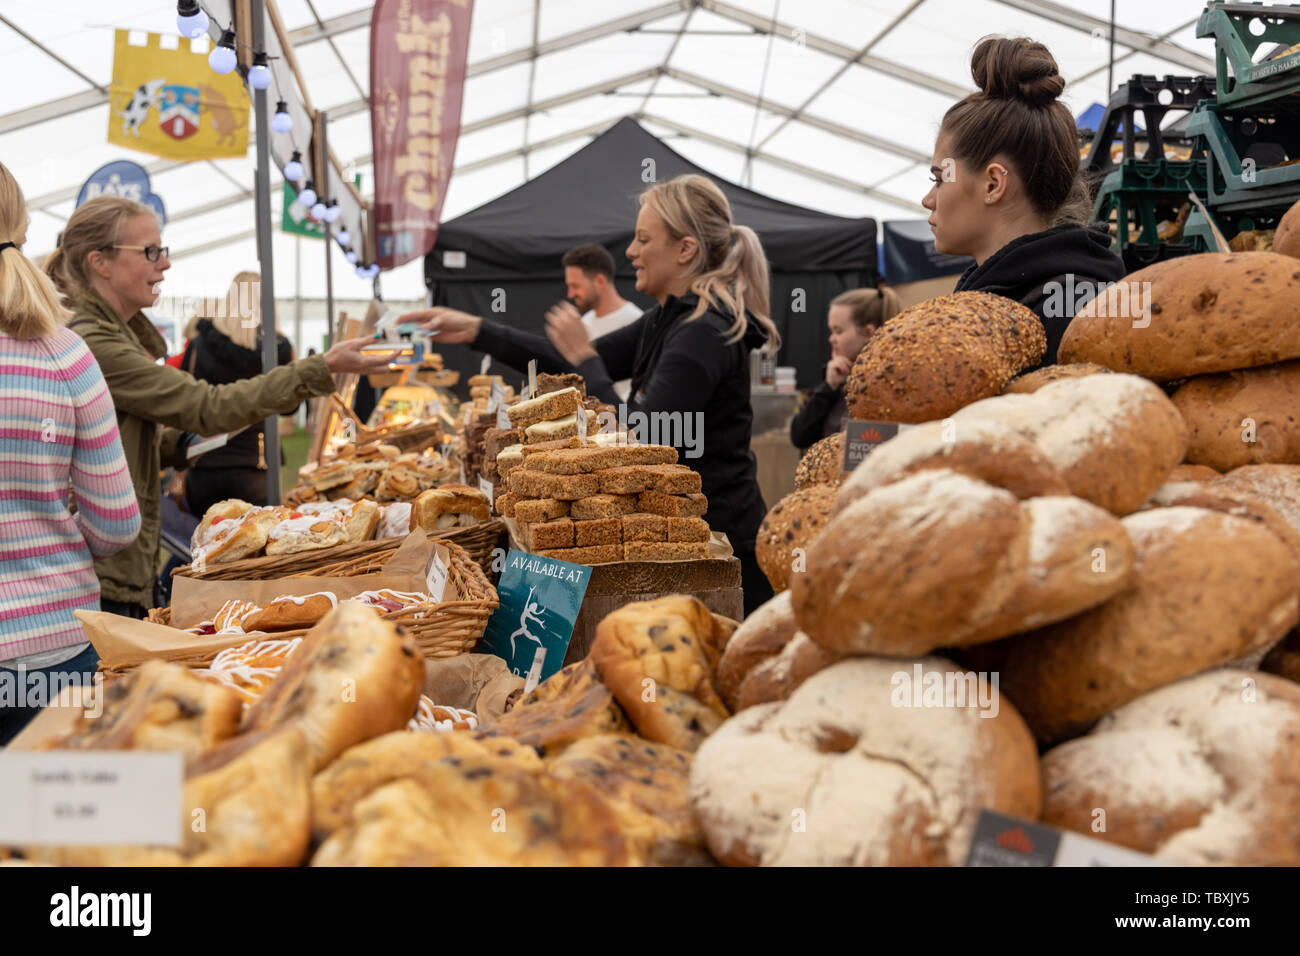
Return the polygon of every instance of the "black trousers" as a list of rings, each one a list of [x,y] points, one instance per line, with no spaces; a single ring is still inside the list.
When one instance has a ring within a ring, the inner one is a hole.
[[[759,606],[774,597],[773,588],[758,564],[754,550],[746,553],[737,553],[736,556],[741,562],[744,611],[747,618]]]
[[[191,468],[186,481],[186,498],[192,515],[200,519],[212,505],[227,499],[236,498],[258,506],[267,505],[267,471],[255,468]]]

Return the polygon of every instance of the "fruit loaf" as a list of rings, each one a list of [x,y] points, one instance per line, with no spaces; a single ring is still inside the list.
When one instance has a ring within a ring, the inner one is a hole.
[[[1300,423],[1296,419],[1296,411],[1300,404],[1300,361],[1291,361],[1274,365],[1195,377],[1180,387],[1171,398],[1189,428],[1186,461],[1209,466],[1221,472],[1245,465],[1271,463],[1300,464]]]
[[[1208,253],[1165,260],[1129,274],[1124,281],[1133,290],[1149,290],[1141,295],[1148,312],[1117,308],[1102,295],[1078,312],[1064,333],[1058,354],[1060,362],[1094,362],[1116,371],[1129,372],[1160,381],[1271,364],[1300,357],[1300,269],[1291,257],[1270,252],[1252,253]]]
[[[959,292],[926,300],[906,309],[885,323],[857,356],[844,391],[851,418],[916,423],[944,418],[973,401],[999,394],[1014,376],[1038,363],[1046,351],[1046,336],[1041,320],[1023,304],[985,292]]]
[[[960,674],[954,663],[938,658],[903,661],[868,658],[840,662],[810,677],[786,701],[750,707],[729,720],[698,748],[690,774],[690,800],[714,856],[727,865],[962,865],[979,815],[985,809],[1029,819],[1038,818],[1042,797],[1037,754],[1032,737],[1013,707],[979,676]],[[953,691],[945,706],[920,706],[921,687],[903,688],[899,682],[945,685]]]
[[[830,519],[836,500],[836,490],[832,485],[816,484],[801,490],[797,490],[778,501],[767,513],[758,531],[755,548],[756,560],[774,591],[782,591],[789,587],[791,578],[799,561]]]
[[[1132,545],[1117,518],[1089,503],[1066,495],[1019,501],[1009,492],[949,471],[930,469],[876,490],[836,513],[807,551],[806,571],[793,575],[792,600],[799,627],[825,649],[847,653],[910,656],[941,647],[979,643],[1073,616],[1112,597],[1123,587],[1133,560]]]
[[[1151,689],[1266,649],[1280,640],[1297,621],[1296,575],[1290,553],[1280,539],[1252,521],[1203,509],[1180,507],[1154,509],[1125,517],[1122,522],[1138,551],[1134,569],[1125,590],[1103,605],[1050,627],[965,652],[965,660],[976,669],[1001,672],[1001,691],[1012,699],[1040,740],[1051,743],[1080,734],[1102,716]]]
[[[1166,864],[1240,866],[1300,865],[1300,817],[1293,811],[1300,796],[1300,686],[1267,673],[1222,668],[1151,691],[1102,718],[1089,735],[1055,747],[1043,756],[1044,822],[1153,855]],[[1104,827],[1097,828],[1097,808],[1105,809]]]
[[[1034,442],[1060,470],[1071,493],[1122,516],[1137,509],[1183,459],[1186,446],[1185,426],[1176,408],[1157,386],[1136,376],[1107,374],[1057,381],[1030,395],[1007,395],[975,403],[952,416],[959,435],[963,425],[982,418],[1009,426]]]

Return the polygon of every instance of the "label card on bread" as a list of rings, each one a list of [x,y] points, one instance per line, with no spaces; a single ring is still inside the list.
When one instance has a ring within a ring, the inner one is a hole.
[[[487,375],[492,360],[490,354],[483,354],[480,364],[480,375]]]
[[[12,751],[8,749],[0,754],[0,844],[59,845],[107,845],[146,844],[179,847],[182,840],[182,813],[183,755],[179,752]]]
[[[847,472],[851,471],[866,458],[874,448],[894,437],[900,432],[913,426],[904,423],[849,419],[845,422],[844,437],[844,453],[843,470]]]
[[[504,388],[500,380],[494,378],[490,387],[487,411],[489,412],[498,411],[504,405],[505,392]]]
[[[494,504],[494,486],[492,482],[482,476],[478,476],[478,482],[479,490],[486,495],[490,504]]]
[[[1152,866],[1165,865],[1151,856],[1074,832],[982,809],[977,820],[965,866],[973,867],[1132,866]]]
[[[443,549],[439,546],[435,546],[427,568],[425,577],[427,590],[435,602],[441,602],[445,593],[448,577],[448,568],[445,560],[440,553]]]
[[[499,605],[492,615],[476,652],[494,654],[506,660],[512,673],[534,684],[545,680],[561,669],[591,574],[590,567],[513,550],[508,552],[498,587]]]
[[[530,399],[538,397],[537,374],[537,359],[529,360],[527,368],[528,380],[528,396]]]
[[[497,407],[497,417],[496,428],[501,429],[508,430],[512,427],[510,423],[507,410],[507,406],[503,403]]]
[[[575,416],[575,421],[576,433],[578,440],[585,445],[587,438],[587,410],[580,405]]]

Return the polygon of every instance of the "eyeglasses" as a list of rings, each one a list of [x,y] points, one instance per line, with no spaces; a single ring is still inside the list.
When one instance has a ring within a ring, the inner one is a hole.
[[[150,244],[145,246],[133,245],[125,245],[115,244],[110,248],[141,251],[149,262],[157,262],[163,257],[169,257],[169,247]]]

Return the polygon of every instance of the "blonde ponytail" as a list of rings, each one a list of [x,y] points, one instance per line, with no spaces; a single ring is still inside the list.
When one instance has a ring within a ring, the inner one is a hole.
[[[641,195],[641,204],[650,206],[663,220],[670,235],[676,240],[689,236],[696,240],[700,252],[691,263],[688,288],[698,295],[700,302],[687,320],[694,320],[711,308],[729,311],[736,318],[726,334],[729,344],[745,337],[750,313],[768,336],[768,348],[773,355],[781,346],[781,337],[770,317],[769,280],[767,261],[758,236],[750,227],[733,224],[729,203],[719,187],[712,180],[697,174],[688,174],[652,186]]]
[[[25,200],[21,189],[8,169],[0,163],[0,243],[15,243],[0,250],[0,331],[19,339],[44,338],[54,334],[72,315],[61,303],[58,291],[53,284],[23,253],[19,247],[25,241],[28,224]]]

